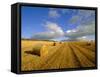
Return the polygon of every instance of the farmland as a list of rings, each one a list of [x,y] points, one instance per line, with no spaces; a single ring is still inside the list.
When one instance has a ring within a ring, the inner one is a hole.
[[[89,67],[94,67],[95,65],[95,42],[80,41],[76,41],[62,42],[47,41],[43,41],[27,40],[22,40],[21,43],[21,70],[24,71],[33,70],[37,70],[54,69],[71,68]]]

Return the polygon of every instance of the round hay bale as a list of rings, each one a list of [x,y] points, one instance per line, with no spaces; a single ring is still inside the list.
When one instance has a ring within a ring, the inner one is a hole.
[[[50,46],[43,45],[40,52],[42,58],[47,56],[48,54],[48,47]]]
[[[56,41],[55,43],[54,41],[52,46],[55,46],[56,45]]]
[[[33,47],[31,52],[35,55],[36,55],[40,56],[40,52],[43,45],[44,44],[35,44],[37,45],[33,45],[35,46]]]
[[[61,45],[61,43],[60,42],[56,42],[56,45]]]

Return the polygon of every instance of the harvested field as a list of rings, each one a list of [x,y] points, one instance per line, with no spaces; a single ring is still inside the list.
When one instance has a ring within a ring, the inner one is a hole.
[[[22,40],[21,43],[22,47],[21,48],[22,52],[21,50],[21,62],[22,60],[21,69],[23,71],[33,70],[37,70],[54,69],[71,68],[90,67],[95,67],[95,42],[78,41],[68,42],[59,42],[43,41],[38,41],[26,40]]]

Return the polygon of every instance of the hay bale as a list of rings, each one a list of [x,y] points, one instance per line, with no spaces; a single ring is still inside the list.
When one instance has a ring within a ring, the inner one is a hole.
[[[56,46],[62,44],[59,42],[54,42],[52,46]]]
[[[50,46],[43,45],[40,52],[42,58],[47,56],[48,54],[48,47]]]
[[[40,52],[43,45],[41,44],[35,44],[37,45],[33,45],[35,46],[30,50],[25,51],[25,53],[29,54],[34,55],[40,56]]]
[[[62,44],[62,42],[59,42],[59,44]]]
[[[92,44],[89,42],[88,41],[86,45],[89,46]]]
[[[56,44],[56,42],[53,42],[53,46],[57,45]]]
[[[32,49],[33,54],[36,55],[40,56],[40,52],[43,45],[44,44],[36,44]]]
[[[61,42],[56,42],[56,46],[59,45],[61,45]]]

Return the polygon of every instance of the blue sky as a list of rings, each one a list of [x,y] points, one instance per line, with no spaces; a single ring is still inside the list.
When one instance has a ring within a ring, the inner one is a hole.
[[[94,30],[95,32],[95,12],[91,10],[86,10],[70,9],[65,9],[49,8],[43,7],[45,8],[38,7],[34,7],[22,6],[21,11],[22,20],[21,18],[22,31],[21,34],[22,34],[22,38],[26,38],[41,39],[51,39],[58,40],[75,39],[80,39],[84,37],[87,39],[94,39],[95,34]],[[81,29],[85,28],[84,29],[84,30]]]

